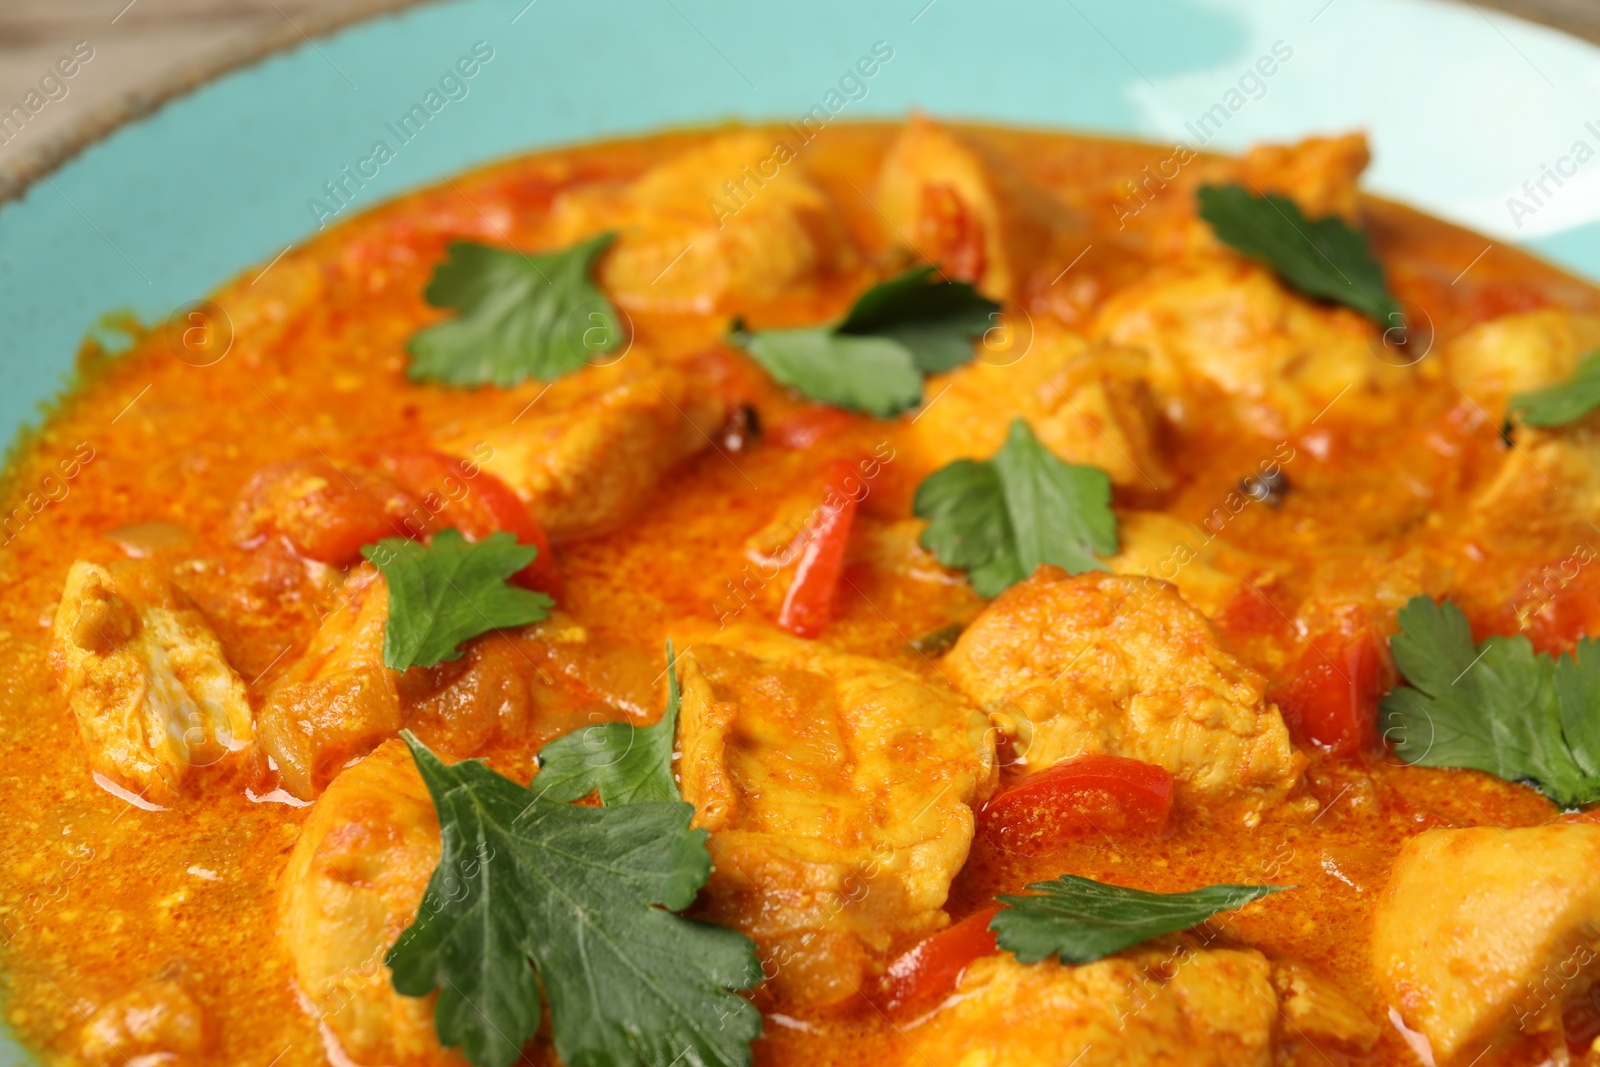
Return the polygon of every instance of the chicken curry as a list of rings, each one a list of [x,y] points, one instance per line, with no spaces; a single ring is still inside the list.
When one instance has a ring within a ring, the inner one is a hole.
[[[1600,291],[1525,255],[1358,191],[1369,149],[1358,133],[1254,148],[1240,158],[1051,132],[947,124],[918,116],[905,123],[698,129],[544,152],[463,175],[343,221],[112,353],[86,341],[77,386],[15,450],[5,478],[0,725],[4,1019],[44,1063],[273,1065],[1066,1064],[1600,1064],[1600,735],[1600,415]]]

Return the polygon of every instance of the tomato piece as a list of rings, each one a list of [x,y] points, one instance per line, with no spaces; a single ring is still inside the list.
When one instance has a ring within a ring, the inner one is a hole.
[[[1275,577],[1266,574],[1240,584],[1216,621],[1217,626],[1233,641],[1240,644],[1254,640],[1269,641],[1288,640],[1294,628],[1289,616],[1293,610],[1292,603],[1286,611],[1282,601],[1283,597]]]
[[[884,1006],[892,1010],[925,1005],[945,995],[956,987],[964,970],[975,960],[999,952],[996,936],[988,927],[991,920],[1002,908],[991,904],[944,930],[927,937],[897,957],[888,967]]]
[[[403,533],[402,517],[415,503],[390,481],[360,467],[339,468],[324,460],[276,462],[259,470],[244,488],[234,521],[239,540],[249,543],[271,531],[281,534],[299,556],[338,567],[358,561],[362,545]]]
[[[918,222],[920,240],[917,246],[931,256],[944,275],[953,280],[975,283],[981,278],[987,265],[984,226],[953,186],[946,183],[928,183],[922,186]]]
[[[864,495],[864,484],[853,463],[838,459],[828,464],[826,489],[822,501],[808,527],[793,581],[786,592],[777,620],[779,626],[799,636],[813,638],[820,634],[832,616],[846,548],[859,501],[858,493]]]
[[[437,452],[397,452],[384,456],[384,469],[419,501],[405,519],[406,534],[416,539],[448,527],[458,529],[467,540],[476,541],[501,531],[512,533],[520,544],[534,546],[538,553],[532,562],[509,579],[516,584],[559,596],[562,585],[546,533],[524,502],[500,479],[477,465]]]
[[[833,437],[847,429],[854,421],[854,416],[840,408],[820,404],[807,407],[776,424],[770,431],[770,438],[777,446],[789,449],[803,449],[811,447],[820,440]]]
[[[1030,775],[993,797],[979,814],[979,832],[1005,851],[1037,855],[1093,833],[1152,834],[1164,830],[1173,804],[1173,778],[1164,768],[1137,760],[1106,754],[1090,754],[1070,759]]]
[[[1334,754],[1347,756],[1375,746],[1378,704],[1389,687],[1391,677],[1387,654],[1378,638],[1365,629],[1350,639],[1334,634],[1315,641],[1300,657],[1289,680],[1271,693],[1271,699],[1277,703],[1293,739],[1299,744],[1313,744]]]

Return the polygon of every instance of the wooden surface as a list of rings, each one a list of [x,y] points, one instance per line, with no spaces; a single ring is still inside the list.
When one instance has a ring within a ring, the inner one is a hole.
[[[94,48],[94,57],[68,84],[66,97],[48,104],[28,125],[22,135],[0,145],[0,170],[93,112],[158,85],[172,86],[173,73],[190,69],[203,76],[220,63],[236,62],[256,40],[296,41],[302,31],[314,35],[337,4],[322,0],[125,0],[0,0],[0,111],[10,110],[80,40]],[[1493,0],[1480,4],[1558,26],[1600,44],[1600,0]]]
[[[0,154],[10,154],[66,128],[76,117],[174,69],[189,65],[289,23],[309,24],[320,0],[135,0],[130,7],[127,0],[0,0],[0,110],[10,110],[79,41],[87,41],[94,50],[94,56],[69,83],[67,97],[47,104],[14,141],[0,146]]]

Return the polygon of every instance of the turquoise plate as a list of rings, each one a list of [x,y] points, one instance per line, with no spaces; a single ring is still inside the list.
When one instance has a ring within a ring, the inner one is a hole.
[[[1491,241],[1522,244],[1600,280],[1600,49],[1477,6],[1403,0],[1037,0],[822,0],[782,5],[710,0],[456,0],[361,23],[218,79],[106,137],[0,209],[0,435],[9,440],[63,384],[79,340],[104,311],[126,308],[153,322],[315,232],[330,213],[362,210],[400,191],[530,147],[730,117],[849,120],[922,108],[938,114],[1102,131],[1231,150],[1261,139],[1364,127],[1376,148],[1368,188],[1483,231]],[[393,155],[339,205],[324,186],[371,159],[380,140]],[[474,47],[489,57],[471,78],[440,82]],[[874,48],[891,56],[870,80],[849,73]],[[405,139],[393,132],[417,104],[427,116]],[[30,1063],[13,1045],[0,1064]]]

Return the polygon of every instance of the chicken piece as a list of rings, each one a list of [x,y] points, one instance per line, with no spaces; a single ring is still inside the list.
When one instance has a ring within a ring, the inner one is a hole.
[[[1356,132],[1332,137],[1312,137],[1293,144],[1263,144],[1252,147],[1236,164],[1237,180],[1254,193],[1273,193],[1291,198],[1312,219],[1336,215],[1353,224],[1359,223],[1360,194],[1357,183],[1372,157],[1364,133]]]
[[[1407,1025],[1427,1037],[1439,1067],[1472,1061],[1488,1046],[1505,1048],[1531,1036],[1565,1049],[1560,1030],[1560,1007],[1586,992],[1600,972],[1600,825],[1551,823],[1527,828],[1478,827],[1427,831],[1405,842],[1375,908],[1371,952],[1377,991],[1401,1013]]]
[[[1181,942],[1171,949],[1147,949],[1078,966],[1065,966],[1052,959],[1025,966],[1009,954],[991,955],[970,964],[961,978],[956,995],[924,1022],[902,1034],[909,1047],[898,1062],[908,1067],[1235,1067],[1268,1067],[1273,1061],[1277,1001],[1265,957],[1253,950],[1195,949]]]
[[[243,682],[227,661],[212,628],[195,604],[151,562],[127,560],[105,567],[79,560],[70,567],[53,624],[51,662],[77,721],[93,770],[158,804],[175,800],[193,770],[213,765],[252,742],[252,712]]]
[[[1020,756],[1037,770],[1086,753],[1109,753],[1163,766],[1175,777],[1178,799],[1212,808],[1234,802],[1252,822],[1262,809],[1280,802],[1298,780],[1305,759],[1294,751],[1276,706],[1264,700],[1265,679],[1226,651],[1214,627],[1166,582],[1093,572],[1073,576],[1048,564],[992,602],[964,632],[941,666],[959,690],[993,715],[1000,730],[1018,740]]]
[[[898,667],[738,623],[686,648],[681,661],[680,775],[683,797],[697,808],[697,824],[710,831],[714,869],[702,898],[709,919],[742,929],[762,946],[771,989],[788,1002],[830,1003],[852,995],[880,968],[892,941],[932,932],[948,921],[942,909],[951,880],[965,861],[974,829],[972,807],[992,791],[996,773],[991,734],[982,715],[954,694]]]
[[[450,454],[480,454],[485,443],[490,454],[481,466],[507,483],[528,503],[553,542],[571,541],[615,530],[647,500],[650,491],[666,472],[710,445],[710,435],[724,420],[728,404],[719,394],[701,387],[685,370],[667,364],[639,370],[637,360],[586,369],[561,379],[517,418],[509,421],[496,412],[486,412],[480,420],[451,428],[438,447]]]
[[[1590,415],[1561,427],[1516,426],[1514,433],[1516,448],[1503,454],[1498,471],[1472,497],[1461,533],[1478,546],[1502,546],[1519,543],[1586,543],[1592,535],[1589,523],[1600,507],[1600,418]],[[1570,378],[1581,355],[1600,348],[1600,317],[1553,310],[1542,310],[1481,323],[1454,340],[1445,352],[1451,379],[1489,421],[1504,418],[1512,395],[1557,384]]]
[[[1491,420],[1500,418],[1511,395],[1559,383],[1571,377],[1580,356],[1600,348],[1600,317],[1548,309],[1497,318],[1473,327],[1451,342],[1443,354],[1453,383],[1486,411]]]
[[[388,606],[387,587],[374,567],[366,563],[348,578],[341,606],[325,618],[304,655],[274,685],[261,712],[258,727],[261,746],[274,761],[283,786],[302,799],[314,798],[350,760],[360,757],[386,739],[395,736],[403,725],[397,687],[399,673],[384,666],[382,651]]]
[[[1158,411],[1145,379],[1148,360],[1141,351],[1104,346],[1090,347],[1077,335],[1041,324],[1024,356],[1013,363],[990,363],[981,358],[929,380],[925,394],[933,400],[908,428],[913,442],[929,466],[941,466],[960,458],[987,459],[1001,449],[1013,418],[1024,418],[1042,443],[1063,461],[1100,467],[1117,486],[1150,493],[1166,490],[1174,483],[1157,446]]]
[[[1149,249],[1167,255],[1235,259],[1235,253],[1216,237],[1209,223],[1200,218],[1197,191],[1203,185],[1239,184],[1254,195],[1272,193],[1292,199],[1311,220],[1335,215],[1359,227],[1361,220],[1361,196],[1358,180],[1371,158],[1364,134],[1353,133],[1331,137],[1314,137],[1292,144],[1260,144],[1238,159],[1200,156],[1183,148],[1144,173],[1142,180],[1124,182],[1121,212],[1132,207],[1129,218],[1139,217],[1139,229],[1148,231]]]
[[[553,205],[553,223],[564,240],[571,241],[604,230],[620,230],[620,236],[601,262],[598,276],[606,289],[623,307],[708,314],[779,296],[797,285],[852,265],[855,256],[832,201],[807,176],[794,150],[782,137],[754,132],[737,132],[713,137],[651,168],[626,188],[596,187],[560,194]]]
[[[434,806],[403,741],[389,740],[337,778],[317,802],[296,843],[279,885],[278,934],[294,966],[296,985],[324,1025],[356,1064],[417,1067],[465,1063],[456,1051],[440,1048],[432,1022],[433,998],[402,997],[393,988],[383,956],[415,917],[440,854],[440,832]]]
[[[1351,1051],[1370,1052],[1380,1037],[1379,1027],[1340,989],[1329,980],[1303,964],[1291,961],[1275,963],[1272,970],[1272,982],[1279,995],[1280,1007],[1287,1034],[1309,1040],[1315,1045],[1330,1043]]]
[[[990,297],[1004,301],[1015,300],[1029,271],[1053,244],[1055,233],[1067,224],[1065,208],[1024,183],[1008,164],[992,157],[968,139],[921,116],[913,116],[883,161],[875,205],[888,224],[891,237],[940,267],[948,277],[971,282]]]
[[[1516,448],[1502,454],[1497,472],[1471,498],[1459,531],[1468,541],[1483,546],[1515,544],[1587,544],[1593,536],[1592,517],[1600,512],[1600,418],[1590,416],[1559,429],[1519,426],[1514,431]]]
[[[1282,437],[1307,424],[1349,389],[1353,394],[1344,401],[1350,411],[1371,405],[1373,395],[1407,378],[1408,370],[1383,361],[1372,323],[1351,310],[1319,306],[1288,291],[1263,268],[1243,261],[1207,260],[1157,271],[1113,295],[1097,314],[1091,334],[1103,342],[1144,348],[1150,355],[1148,379],[1173,420],[1181,424],[1214,417],[1209,397],[1219,392],[1231,401],[1237,417],[1263,435]]]
[[[128,1065],[178,1065],[194,1063],[205,1045],[204,1015],[180,983],[162,978],[141,984],[102,1007],[85,1023],[80,1036],[80,1061],[90,1067],[124,1067]]]

